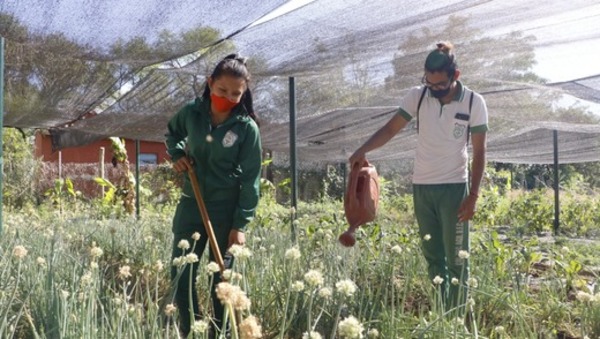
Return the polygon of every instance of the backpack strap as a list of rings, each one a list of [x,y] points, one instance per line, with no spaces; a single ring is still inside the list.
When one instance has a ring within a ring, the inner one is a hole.
[[[417,134],[419,130],[419,113],[422,102],[424,97],[427,90],[427,88],[425,85],[424,87],[419,100],[418,103],[416,114],[416,122]]]
[[[467,147],[469,143],[470,133],[470,119],[472,108],[473,103],[473,99],[474,95],[472,90],[471,90],[469,102],[469,122],[467,128]]]

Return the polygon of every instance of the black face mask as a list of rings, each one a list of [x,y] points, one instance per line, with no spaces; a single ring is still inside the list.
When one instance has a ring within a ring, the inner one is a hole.
[[[432,96],[439,99],[445,97],[450,92],[451,86],[448,86],[448,88],[441,90],[434,90],[430,88],[429,90]]]

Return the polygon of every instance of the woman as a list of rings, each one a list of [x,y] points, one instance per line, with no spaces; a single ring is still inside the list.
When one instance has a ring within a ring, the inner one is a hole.
[[[184,173],[191,169],[195,171],[221,254],[225,253],[232,244],[245,245],[244,230],[253,217],[258,201],[261,164],[261,146],[259,130],[254,113],[251,93],[249,87],[250,75],[244,59],[233,53],[221,60],[207,80],[203,95],[184,107],[169,121],[166,142],[175,172]],[[189,178],[186,174],[183,189],[173,222],[173,258],[182,256],[193,250],[200,258],[206,246],[208,239]],[[182,274],[177,279],[177,267],[172,266],[171,275],[175,288],[175,299],[180,315],[180,331],[187,337],[194,319],[199,319],[198,298],[195,287],[198,262],[186,266]],[[214,310],[214,328],[222,328],[223,307],[216,297],[215,286],[222,280],[218,273],[212,279],[211,294]],[[201,235],[195,246],[185,250],[178,246],[183,239],[194,245],[192,235],[197,232]],[[211,250],[209,260],[216,261]],[[192,305],[188,304],[191,289]]]

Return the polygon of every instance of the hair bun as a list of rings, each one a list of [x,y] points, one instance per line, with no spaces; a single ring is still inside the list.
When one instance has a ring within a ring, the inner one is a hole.
[[[235,60],[243,64],[244,65],[246,65],[247,59],[247,58],[241,56],[237,53],[233,53],[228,55],[222,60]]]
[[[438,50],[446,54],[451,54],[452,48],[453,50],[453,46],[451,43],[447,42],[440,42],[436,44]]]

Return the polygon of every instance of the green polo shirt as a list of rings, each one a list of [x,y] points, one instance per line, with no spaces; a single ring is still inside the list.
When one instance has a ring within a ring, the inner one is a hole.
[[[235,201],[235,210],[231,212],[233,216],[233,228],[243,230],[253,217],[258,203],[262,154],[259,129],[257,125],[247,114],[242,105],[236,106],[231,115],[224,123],[212,128],[209,114],[211,101],[198,98],[193,102],[184,107],[172,117],[168,124],[168,133],[166,137],[167,152],[174,162],[187,154],[194,162],[194,166],[199,182],[203,200],[209,205],[213,202],[227,202]],[[186,173],[182,195],[193,198],[194,196],[189,178]]]

